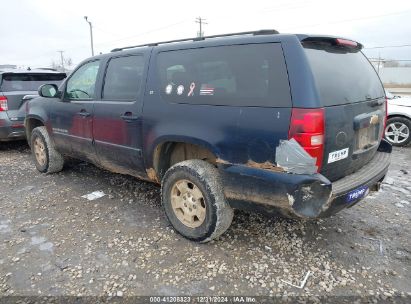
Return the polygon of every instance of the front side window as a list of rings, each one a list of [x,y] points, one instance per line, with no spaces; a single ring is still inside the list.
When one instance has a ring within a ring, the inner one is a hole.
[[[144,56],[129,56],[125,57],[121,57],[110,59],[106,72],[103,93],[103,100],[122,101],[132,101],[136,100],[141,90],[144,67]]]
[[[212,47],[161,52],[158,56],[157,66],[160,79],[160,91],[164,99],[174,103],[206,104],[215,105],[242,106],[281,107],[291,105],[290,91],[286,67],[281,45],[277,43],[267,43],[265,44],[255,44]]]
[[[67,83],[66,90],[66,97],[71,100],[75,100],[94,99],[95,87],[100,61],[94,61],[85,64],[75,71]]]

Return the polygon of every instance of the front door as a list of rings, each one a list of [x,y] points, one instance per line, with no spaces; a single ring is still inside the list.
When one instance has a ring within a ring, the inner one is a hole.
[[[114,57],[109,59],[106,66],[105,75],[102,92],[100,100],[96,100],[94,106],[93,135],[95,143],[95,147],[100,165],[112,171],[137,176],[145,177],[144,164],[142,156],[142,140],[141,136],[142,116],[141,118],[142,110],[147,57],[143,54],[138,54],[119,57]]]
[[[64,87],[62,100],[55,103],[50,113],[50,118],[52,129],[53,138],[62,153],[66,153],[76,158],[87,160],[94,161],[95,157],[95,153],[92,141],[93,117],[93,103],[95,96],[95,91],[100,62],[98,59],[84,64],[73,73],[67,81]]]

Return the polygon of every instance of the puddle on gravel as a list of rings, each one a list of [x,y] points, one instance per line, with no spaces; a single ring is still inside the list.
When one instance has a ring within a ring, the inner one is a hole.
[[[29,186],[31,185],[24,187],[16,191],[19,193],[20,192],[24,192],[33,190],[35,187],[36,186]]]
[[[52,242],[47,242],[47,240],[45,237],[37,236],[32,236],[31,241],[31,245],[38,245],[38,247],[41,251],[45,251],[52,252],[54,246]]]
[[[8,226],[10,225],[4,224],[0,224],[0,233],[6,233],[11,231],[10,227]]]
[[[24,254],[29,252],[29,250],[25,247],[22,248],[17,251],[17,255],[19,255]]]
[[[39,249],[43,251],[47,251],[52,252],[53,250],[53,243],[49,242],[45,242],[47,243],[43,243],[39,245]]]
[[[46,240],[47,239],[43,237],[33,236],[31,239],[31,244],[33,245],[37,245],[45,242]]]
[[[0,222],[0,233],[7,233],[11,231],[10,224],[9,226],[10,220],[3,220],[1,221]]]

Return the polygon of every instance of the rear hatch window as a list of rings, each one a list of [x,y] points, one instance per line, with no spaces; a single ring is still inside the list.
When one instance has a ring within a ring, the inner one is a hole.
[[[317,84],[323,106],[328,106],[339,105],[358,102],[385,96],[380,80],[373,67],[363,53],[359,51],[336,47],[326,43],[304,43],[305,52],[307,56]]]
[[[324,107],[325,119],[324,150],[321,173],[333,181],[352,173],[364,166],[373,158],[380,142],[383,129],[385,114],[385,93],[380,80],[374,68],[361,51],[360,45],[354,42],[345,40],[348,45],[342,45],[334,38],[317,41],[303,41],[303,46],[314,77],[321,106]],[[352,43],[351,47],[348,43]]]
[[[63,73],[61,74],[33,73],[6,73],[2,75],[0,90],[4,92],[11,91],[37,91],[39,87],[43,84],[47,83],[52,84],[59,84],[67,76]]]

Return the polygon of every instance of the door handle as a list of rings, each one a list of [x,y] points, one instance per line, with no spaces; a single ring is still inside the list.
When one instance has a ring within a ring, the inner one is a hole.
[[[124,114],[120,116],[123,120],[127,121],[131,121],[138,120],[139,118],[139,116],[133,116],[131,112],[128,112],[124,113]]]
[[[77,113],[79,115],[84,117],[88,117],[92,114],[84,110],[81,110],[81,111]]]

